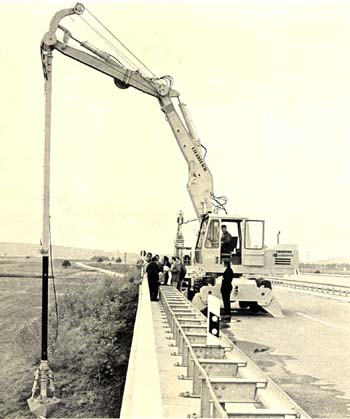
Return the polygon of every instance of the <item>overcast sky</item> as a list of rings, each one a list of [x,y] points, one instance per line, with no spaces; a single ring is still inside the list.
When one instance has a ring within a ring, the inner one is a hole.
[[[208,150],[207,162],[213,174],[215,194],[227,196],[229,213],[266,220],[267,244],[273,244],[280,229],[282,242],[298,244],[302,259],[350,255],[349,141],[350,135],[350,1],[259,1],[237,2],[86,2],[87,7],[144,62],[158,75],[170,74],[174,79],[174,87],[188,105],[201,140]],[[108,77],[63,56],[54,52],[53,76],[51,216],[53,244],[138,252],[142,249],[171,254],[173,248],[178,210],[184,210],[186,218],[194,218],[195,214],[186,190],[187,167],[156,100],[135,90],[118,90]],[[2,148],[0,158],[1,203],[0,208],[0,241],[39,242],[41,234],[44,126],[44,87],[39,50],[40,41],[56,11],[73,5],[69,2],[2,2],[0,6],[0,61],[1,65],[0,92],[1,101],[0,130]],[[78,17],[62,21],[80,40],[94,40],[92,33]],[[191,246],[197,223],[184,229],[190,235],[187,244]]]

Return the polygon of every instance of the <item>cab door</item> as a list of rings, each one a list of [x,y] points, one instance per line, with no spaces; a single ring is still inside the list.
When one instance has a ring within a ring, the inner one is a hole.
[[[243,266],[264,266],[264,220],[244,220],[243,237],[242,262]]]
[[[204,247],[202,251],[203,257],[203,262],[207,270],[211,272],[217,272],[217,266],[220,265],[220,219],[210,219],[206,234],[204,243]]]
[[[195,263],[199,264],[203,264],[203,259],[202,250],[206,233],[208,222],[208,216],[204,216],[202,220],[198,234],[197,241],[195,249]]]

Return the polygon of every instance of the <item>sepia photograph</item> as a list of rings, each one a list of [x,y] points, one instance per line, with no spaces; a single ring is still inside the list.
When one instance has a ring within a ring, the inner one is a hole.
[[[1,419],[44,418],[123,418],[347,419],[350,415],[350,163],[350,0],[144,0],[20,1],[0,0],[0,134],[2,149],[0,156],[0,415]]]

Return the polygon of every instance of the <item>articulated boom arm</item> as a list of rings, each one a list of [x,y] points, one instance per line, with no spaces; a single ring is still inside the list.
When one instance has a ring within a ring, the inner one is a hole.
[[[190,119],[186,109],[186,104],[179,103],[180,109],[184,117],[185,125],[179,116],[170,97],[166,96],[159,98],[162,110],[165,114],[168,122],[172,130],[183,155],[188,165],[188,173],[189,177],[187,187],[191,200],[198,218],[209,212],[213,211],[212,197],[214,196],[213,191],[213,179],[211,173],[202,156],[202,148],[198,139],[191,133],[193,131]]]
[[[202,156],[202,147],[197,137],[185,105],[180,102],[179,93],[171,88],[172,84],[172,79],[168,75],[161,78],[150,78],[145,76],[139,71],[134,71],[127,68],[116,58],[86,42],[81,42],[72,36],[68,30],[59,24],[64,17],[75,14],[80,15],[86,10],[82,4],[78,3],[73,8],[61,10],[55,14],[51,21],[49,31],[44,35],[41,46],[41,50],[44,76],[47,77],[47,72],[51,71],[48,58],[52,56],[52,51],[56,49],[64,55],[107,75],[113,78],[117,87],[124,89],[131,87],[157,98],[175,137],[182,153],[188,165],[189,173],[189,178],[187,186],[197,217],[201,217],[208,212],[212,212],[214,208],[212,201],[214,197],[212,176]],[[88,53],[67,44],[70,38],[91,53]],[[174,106],[172,98],[178,98],[183,120],[179,115]],[[57,39],[56,33],[58,29],[63,30],[63,42]]]

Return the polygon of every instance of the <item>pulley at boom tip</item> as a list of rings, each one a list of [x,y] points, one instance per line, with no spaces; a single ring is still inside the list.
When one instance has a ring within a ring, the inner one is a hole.
[[[79,15],[83,14],[85,10],[85,6],[81,3],[77,2],[74,6],[73,9],[76,14]]]

